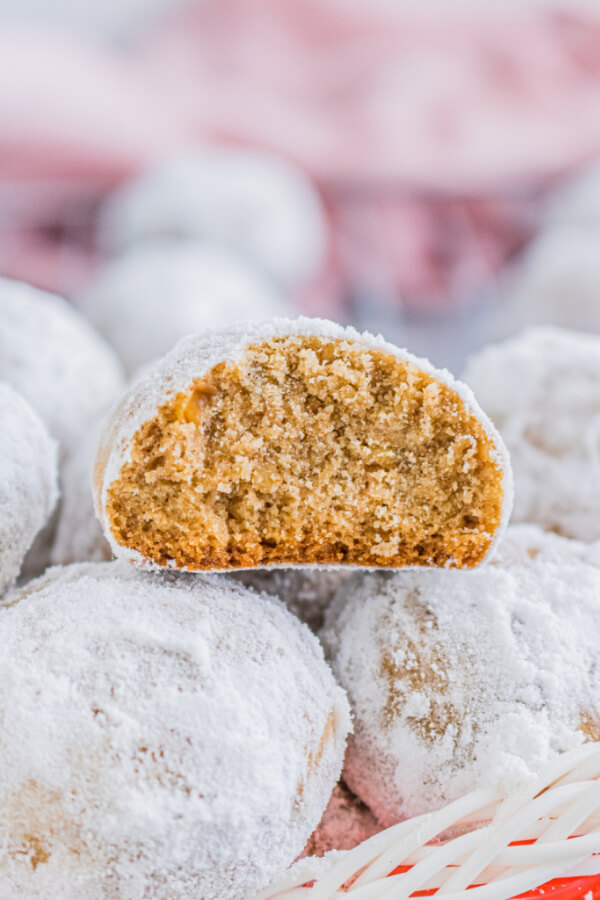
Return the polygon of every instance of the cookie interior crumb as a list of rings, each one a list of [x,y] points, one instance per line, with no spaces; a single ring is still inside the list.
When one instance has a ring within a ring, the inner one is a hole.
[[[135,433],[130,458],[108,490],[107,514],[115,540],[157,564],[196,569],[249,567],[277,563],[346,563],[371,566],[446,565],[471,568],[482,560],[500,523],[503,497],[501,466],[496,462],[491,438],[454,390],[408,361],[352,341],[297,336],[274,338],[247,348],[240,362],[219,364],[167,402]]]

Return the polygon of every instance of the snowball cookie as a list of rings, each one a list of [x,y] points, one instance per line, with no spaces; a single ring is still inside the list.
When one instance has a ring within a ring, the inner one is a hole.
[[[322,633],[335,675],[348,692],[354,716],[354,736],[349,740],[344,777],[350,788],[369,806],[384,826],[438,808],[478,787],[509,791],[533,778],[547,760],[589,739],[600,740],[600,569],[567,555],[558,564],[540,555],[502,563],[502,548],[492,563],[473,572],[437,571],[356,574],[340,591],[327,613],[327,625]]]
[[[541,234],[530,246],[505,284],[499,314],[502,318],[501,333],[510,334],[532,325],[546,324],[588,331],[600,331],[600,220],[597,225],[588,229],[567,226]]]
[[[81,315],[62,299],[24,284],[0,278],[0,379],[9,383],[30,402],[62,449],[68,447],[78,433],[82,431],[89,420],[117,395],[123,385],[121,367],[112,349],[93,330]]]
[[[140,379],[123,398],[103,431],[95,467],[96,509],[115,554],[137,563],[197,570],[297,564],[420,565],[475,566],[487,556],[507,514],[512,492],[506,454],[500,439],[470,393],[449,375],[379,339],[323,320],[303,318],[239,324],[226,330],[187,337],[145,377]]]
[[[79,307],[114,347],[130,373],[167,352],[181,337],[194,332],[229,324],[238,320],[253,318],[259,319],[289,313],[291,307],[263,276],[232,253],[215,245],[186,242],[155,242],[135,246],[129,253],[108,263],[80,298]]]
[[[49,900],[141,900],[145,898],[243,900],[264,887],[297,857],[321,817],[340,772],[350,717],[344,693],[335,683],[316,638],[277,602],[225,579],[200,576],[150,575],[113,561],[53,569],[15,596],[14,604],[0,611],[0,718],[4,726],[0,750],[0,879],[6,895]]]
[[[6,384],[0,382],[0,597],[16,578],[24,559],[37,534],[49,518],[58,496],[57,481],[57,448],[39,417],[23,397]]]
[[[99,521],[95,513],[92,489],[92,477],[93,465],[103,419],[95,420],[77,440],[64,460],[61,469],[61,500],[55,532],[51,549],[50,560],[53,564],[67,564],[75,562],[109,560],[112,556],[111,548],[105,538]]]
[[[235,573],[232,577],[249,587],[276,596],[302,621],[315,631],[321,628],[323,624],[324,613],[338,589],[351,573],[338,567],[333,569],[321,568],[315,569],[295,568],[265,570],[261,569]]]
[[[198,150],[168,159],[118,190],[106,203],[100,214],[99,235],[101,245],[110,252],[120,251],[145,239],[159,237],[211,240],[228,247],[272,276],[282,285],[291,288],[300,285],[318,273],[325,261],[327,250],[327,227],[324,212],[318,194],[304,173],[283,159],[253,150],[222,146]]]
[[[474,390],[480,403],[496,424],[510,452],[515,478],[515,505],[512,520],[533,522],[548,530],[585,541],[600,539],[600,483],[597,477],[600,455],[598,436],[600,429],[600,338],[556,329],[531,329],[507,341],[486,347],[469,360],[463,377]]]

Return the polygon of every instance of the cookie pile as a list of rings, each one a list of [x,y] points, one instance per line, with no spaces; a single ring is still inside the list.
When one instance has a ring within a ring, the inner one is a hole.
[[[600,626],[600,551],[593,545],[553,535],[532,524],[507,526],[512,504],[512,477],[507,450],[515,434],[498,415],[498,432],[464,383],[382,340],[320,319],[273,319],[190,335],[123,390],[119,362],[81,316],[60,301],[6,281],[0,333],[23,334],[0,362],[0,461],[6,498],[0,513],[0,672],[3,688],[0,704],[0,883],[3,897],[45,900],[198,900],[248,900],[301,855],[349,846],[389,823],[439,806],[478,785],[513,786],[529,778],[552,755],[600,735],[597,631]],[[62,485],[60,515],[46,527],[48,554],[62,564],[29,581],[22,561],[57,503],[57,481]],[[542,383],[533,401],[525,389],[512,398],[526,417],[544,410]],[[528,477],[517,447],[517,509]],[[45,340],[35,349],[41,322],[26,304],[44,304]],[[79,327],[80,345],[62,334]],[[102,427],[97,416],[113,403]]]

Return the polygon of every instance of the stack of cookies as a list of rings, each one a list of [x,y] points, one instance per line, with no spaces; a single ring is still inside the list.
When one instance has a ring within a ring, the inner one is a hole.
[[[55,410],[80,426],[67,438],[44,422],[34,392],[18,394],[20,373],[45,364],[47,376],[36,376],[41,396],[53,381],[48,347],[23,364],[0,361],[0,402],[7,436],[0,435],[6,499],[0,511],[0,577],[5,596],[0,615],[0,823],[0,894],[8,900],[249,900],[303,853],[345,846],[394,821],[431,809],[483,783],[510,786],[531,777],[550,756],[600,734],[599,677],[600,577],[594,545],[553,536],[532,525],[506,528],[512,504],[512,475],[504,442],[464,383],[380,339],[320,319],[272,320],[190,335],[122,392],[84,349],[71,387],[56,390]],[[56,502],[58,478],[63,496],[59,520],[49,526],[51,559],[70,562],[8,589]],[[76,349],[59,336],[52,354],[68,368]],[[84,418],[79,397],[90,397],[99,409]],[[114,407],[100,428],[96,416],[108,399]],[[103,390],[85,384],[86,360]],[[33,346],[34,316],[21,342]],[[11,298],[26,288],[4,284]],[[91,519],[92,488],[98,521]],[[12,328],[8,311],[0,327]]]

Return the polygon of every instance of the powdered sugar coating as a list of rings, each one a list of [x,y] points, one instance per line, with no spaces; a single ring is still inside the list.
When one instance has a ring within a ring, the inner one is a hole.
[[[502,334],[513,333],[529,326],[544,324],[588,331],[600,331],[600,308],[598,301],[600,290],[600,219],[594,226],[586,228],[568,225],[542,233],[530,246],[515,268],[505,287],[502,306],[500,310]]]
[[[0,279],[0,378],[23,394],[43,420],[52,436],[59,441],[61,451],[69,445],[90,419],[118,394],[122,386],[122,372],[117,359],[110,347],[96,334],[83,317],[61,298],[18,282]]]
[[[351,574],[339,568],[321,568],[317,570],[299,566],[268,571],[261,569],[236,573],[231,576],[245,585],[277,597],[302,621],[309,625],[312,630],[316,631],[322,627],[325,612],[337,590]]]
[[[321,202],[316,191],[304,173],[283,159],[253,150],[222,146],[193,151],[164,161],[121,188],[107,201],[101,212],[99,231],[101,245],[110,251],[120,251],[141,241],[158,237],[210,240],[222,244],[275,278],[283,286],[293,288],[313,277],[323,265],[327,249],[327,227]]]
[[[279,337],[312,336],[348,341],[364,347],[377,349],[413,364],[455,391],[463,401],[467,410],[478,419],[493,446],[493,455],[503,472],[503,500],[502,521],[491,542],[488,557],[492,554],[509,517],[512,504],[512,476],[508,454],[495,428],[480,408],[471,391],[466,385],[454,379],[448,371],[435,369],[427,360],[418,358],[378,337],[322,319],[301,317],[293,320],[277,318],[260,322],[241,322],[224,329],[191,335],[181,340],[176,347],[136,382],[124,396],[107,421],[102,433],[94,469],[95,506],[105,534],[115,555],[146,568],[157,568],[138,553],[118,544],[111,532],[110,523],[106,514],[107,495],[111,485],[118,477],[123,466],[130,459],[131,443],[138,429],[156,414],[158,407],[189,387],[193,380],[203,376],[219,363],[235,363],[241,360],[248,346]]]
[[[515,502],[512,521],[533,522],[548,530],[581,540],[592,541],[600,538],[600,451],[597,443],[600,430],[600,338],[553,328],[530,329],[503,343],[487,346],[469,360],[463,376],[476,393],[478,400],[497,426],[510,452],[515,478]]]
[[[49,518],[58,496],[57,479],[57,447],[39,417],[23,397],[6,384],[0,382],[0,596],[16,579],[26,554],[40,530]]]
[[[325,663],[317,639],[275,600],[261,597],[228,580],[201,576],[149,575],[115,562],[82,564],[53,570],[12,597],[14,604],[0,611],[0,713],[5,737],[0,745],[0,877],[4,898],[147,900],[168,896],[170,900],[241,900],[269,883],[298,855],[323,812],[340,771],[349,721],[347,701]]]
[[[591,737],[600,738],[600,651],[597,638],[600,627],[600,569],[578,558],[578,547],[572,553],[569,540],[553,537],[554,547],[545,546],[539,531],[513,526],[507,531],[509,545],[503,562],[502,544],[492,564],[471,572],[437,570],[357,575],[340,590],[328,612],[323,638],[339,682],[348,690],[356,729],[349,743],[343,778],[384,824],[433,810],[475,788],[499,788],[505,793],[534,778],[543,762]],[[533,542],[543,552],[530,553]]]
[[[75,443],[66,457],[61,468],[61,499],[50,559],[52,564],[66,565],[74,562],[95,561],[108,561],[112,556],[110,547],[105,538],[100,523],[95,514],[92,490],[92,470],[103,419],[96,419],[85,431]]]
[[[262,318],[289,313],[290,306],[267,279],[232,253],[215,245],[186,242],[151,241],[134,247],[124,255],[108,262],[78,300],[81,309],[116,350],[129,373],[167,353],[180,338],[191,333],[249,318]]]

